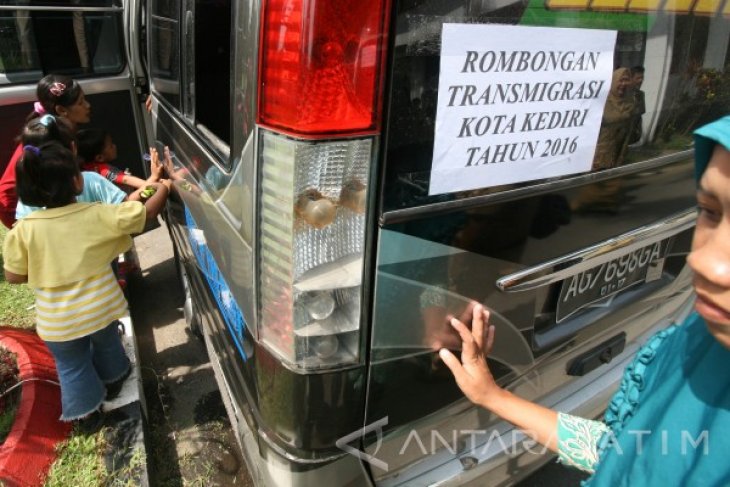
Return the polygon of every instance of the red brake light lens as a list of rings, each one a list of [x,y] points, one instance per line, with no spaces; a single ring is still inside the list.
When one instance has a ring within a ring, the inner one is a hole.
[[[377,131],[379,123],[381,80],[386,42],[387,0],[267,0],[264,7],[259,74],[259,124],[296,134],[373,133]]]

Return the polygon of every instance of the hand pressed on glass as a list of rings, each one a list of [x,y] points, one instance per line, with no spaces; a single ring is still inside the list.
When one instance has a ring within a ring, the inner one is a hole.
[[[454,318],[454,314],[447,309],[448,305],[443,303],[425,306],[420,310],[424,321],[425,329],[424,335],[430,348],[435,351],[445,348],[451,350],[460,350],[461,346],[462,340],[458,332],[450,322]],[[474,301],[466,301],[465,306],[458,313],[459,319],[468,329],[471,325],[473,312],[473,308],[478,304]],[[459,303],[459,307],[463,306],[463,303]]]
[[[476,304],[472,310],[471,330],[459,320],[452,318],[451,323],[462,339],[461,362],[456,358],[453,353],[445,349],[441,349],[439,355],[452,372],[459,387],[470,401],[491,411],[498,416],[520,428],[531,438],[554,451],[558,451],[556,433],[558,417],[556,412],[521,398],[498,386],[487,364],[487,356],[491,353],[494,342],[495,327],[488,324],[489,314],[482,305]]]
[[[482,305],[476,304],[472,309],[471,331],[462,321],[451,317],[451,324],[458,333],[462,341],[461,362],[457,359],[453,353],[443,347],[438,354],[453,373],[457,383],[464,393],[472,402],[484,406],[501,390],[495,381],[487,365],[486,358],[491,351],[494,343],[495,327],[488,324],[489,312],[484,309]]]

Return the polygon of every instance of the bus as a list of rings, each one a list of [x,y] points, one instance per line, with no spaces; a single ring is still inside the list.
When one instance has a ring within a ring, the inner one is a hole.
[[[92,124],[114,133],[120,159],[134,174],[145,175],[140,155],[149,144],[174,151],[174,188],[164,213],[185,295],[185,315],[189,326],[202,334],[238,442],[256,485],[509,485],[519,481],[550,460],[509,425],[467,402],[438,356],[439,347],[458,350],[460,342],[447,323],[450,316],[465,317],[477,301],[489,308],[497,339],[488,363],[501,386],[561,412],[599,418],[636,349],[656,330],[682,320],[692,310],[691,275],[685,263],[695,214],[692,130],[730,109],[730,4],[715,0],[209,0],[15,0],[0,5],[0,165],[11,157],[15,134],[34,103],[35,82],[47,73],[65,73],[79,80],[93,108]]]

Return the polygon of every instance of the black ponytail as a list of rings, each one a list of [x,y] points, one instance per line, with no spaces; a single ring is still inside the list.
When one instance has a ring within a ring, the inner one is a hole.
[[[39,146],[28,144],[24,146],[23,155],[16,165],[16,190],[20,200],[27,205],[51,208],[64,206],[74,202],[77,195],[77,190],[75,184],[75,178],[80,174],[79,167],[71,151],[57,142],[48,142]]]

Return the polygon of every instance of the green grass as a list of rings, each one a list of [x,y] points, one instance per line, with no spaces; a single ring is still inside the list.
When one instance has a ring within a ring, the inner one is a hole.
[[[135,449],[128,465],[107,475],[105,485],[111,487],[136,487],[139,483],[139,475],[140,471],[146,464],[146,458],[144,452],[139,449]]]
[[[32,290],[26,285],[11,285],[5,281],[4,272],[0,272],[0,325],[24,328],[30,328],[34,327],[34,298]],[[0,225],[0,267],[2,267],[4,260],[2,254],[2,244],[6,235],[8,230],[2,225]]]
[[[107,447],[105,436],[105,428],[93,435],[74,434],[69,439],[58,446],[58,459],[54,462],[43,487],[66,487],[70,486],[89,487],[96,486],[119,487],[134,487],[139,483],[138,476],[138,470],[145,464],[146,460],[142,450],[135,450],[128,465],[112,472],[108,472],[104,463],[104,452]]]
[[[688,149],[692,147],[693,140],[693,136],[690,134],[683,135],[675,135],[668,141],[662,144],[659,144],[663,150],[671,150],[675,151]]]
[[[90,486],[103,486],[106,475],[106,470],[103,460],[104,439],[103,430],[93,435],[72,435],[67,441],[60,444],[58,450],[59,456],[52,466],[45,483],[45,487]]]

